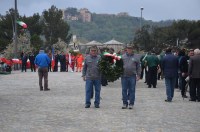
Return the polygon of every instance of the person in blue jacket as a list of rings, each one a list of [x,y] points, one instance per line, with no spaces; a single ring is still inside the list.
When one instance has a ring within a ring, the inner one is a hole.
[[[43,88],[42,81],[44,77],[44,91],[46,91],[50,90],[48,87],[48,66],[50,62],[50,59],[46,53],[45,53],[43,48],[41,48],[38,55],[36,57],[34,63],[38,66],[38,70],[39,82],[40,91],[43,91]]]
[[[167,48],[166,50],[166,54],[163,58],[162,62],[162,66],[163,72],[165,79],[166,90],[167,98],[165,101],[166,102],[172,102],[172,101],[174,94],[174,90],[176,82],[176,80],[178,73],[178,57],[176,57],[176,56],[172,54],[172,50],[171,48]]]

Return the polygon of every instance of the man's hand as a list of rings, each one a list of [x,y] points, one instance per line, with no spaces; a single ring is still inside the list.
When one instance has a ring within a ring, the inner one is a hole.
[[[187,77],[188,74],[183,72],[182,75],[182,77]]]
[[[139,81],[140,80],[140,76],[136,76],[136,81]]]
[[[86,82],[86,77],[85,76],[82,77],[84,82],[85,80]]]

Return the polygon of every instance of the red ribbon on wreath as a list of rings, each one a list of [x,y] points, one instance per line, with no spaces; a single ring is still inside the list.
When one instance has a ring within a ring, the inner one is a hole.
[[[108,53],[109,52],[104,52],[103,55],[106,56],[112,57],[113,61],[114,64],[116,61],[116,60],[120,60],[121,58],[121,56],[117,56],[117,54],[116,53],[112,54]]]

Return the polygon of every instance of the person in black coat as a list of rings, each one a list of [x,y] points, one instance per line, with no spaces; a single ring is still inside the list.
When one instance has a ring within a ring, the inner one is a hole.
[[[34,72],[32,71],[36,72],[35,63],[34,64],[35,56],[32,51],[29,55],[30,64],[31,72]]]
[[[28,57],[26,53],[24,53],[22,59],[22,67],[21,69],[22,73],[24,70],[26,73],[27,63]]]
[[[54,67],[53,72],[57,72],[58,71],[58,67],[59,55],[58,53],[55,53],[55,63]]]
[[[60,72],[66,72],[66,56],[64,52],[62,52],[60,56],[60,66],[61,64],[60,68]]]
[[[182,55],[179,61],[179,67],[181,78],[181,94],[183,98],[187,98],[186,94],[186,90],[185,92],[186,88],[185,87],[187,82],[184,80],[187,78],[188,74],[188,58],[185,54],[185,51],[183,50],[179,51],[182,52]]]

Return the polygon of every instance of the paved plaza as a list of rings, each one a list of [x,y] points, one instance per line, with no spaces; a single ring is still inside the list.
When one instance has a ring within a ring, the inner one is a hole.
[[[49,85],[50,91],[39,91],[37,72],[30,72],[29,70],[26,72],[14,71],[9,75],[0,75],[0,132],[200,132],[200,102],[191,102],[187,99],[183,100],[180,93],[175,90],[175,96],[172,103],[165,102],[166,97],[165,90],[164,81],[158,81],[158,85],[157,88],[147,88],[147,86],[144,82],[144,80],[140,80],[137,84],[136,95],[136,100],[134,108],[132,110],[126,109],[121,109],[122,104],[121,95],[121,85],[120,80],[110,84],[106,87],[102,87],[101,94],[102,99],[99,110],[92,105],[89,109],[84,109],[85,91],[85,83],[81,77],[81,73],[61,72],[49,72]]]

